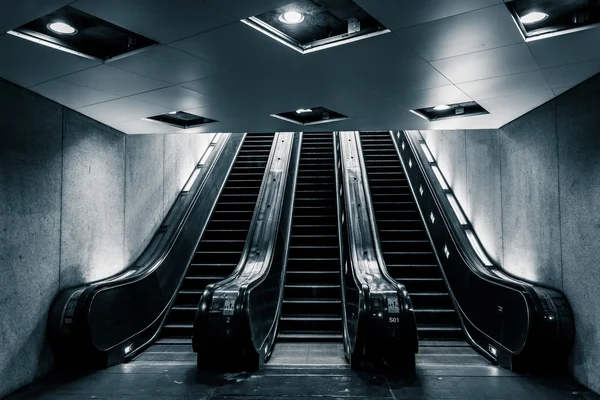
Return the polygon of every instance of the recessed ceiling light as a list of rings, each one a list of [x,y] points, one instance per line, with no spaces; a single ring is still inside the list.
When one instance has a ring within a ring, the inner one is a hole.
[[[47,25],[48,29],[52,31],[53,32],[60,34],[73,35],[77,33],[79,31],[72,26],[66,23],[62,22],[54,22]]]
[[[172,111],[167,114],[169,114],[173,115],[177,114],[177,111]]]
[[[297,24],[301,23],[304,19],[304,17],[302,14],[295,11],[289,11],[284,13],[279,16],[279,20],[284,23],[289,24]]]
[[[434,107],[433,106],[433,110],[438,111],[443,111],[448,110],[452,107],[451,106],[443,104],[442,105],[438,105]]]
[[[312,112],[312,109],[304,109],[300,108],[302,109],[297,109],[296,112],[297,114],[308,113]]]
[[[520,18],[521,23],[526,24],[532,24],[540,22],[548,18],[548,14],[541,12],[531,12],[521,17]]]

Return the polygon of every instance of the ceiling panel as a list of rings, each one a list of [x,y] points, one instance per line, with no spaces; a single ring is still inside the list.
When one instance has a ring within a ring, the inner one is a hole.
[[[0,12],[0,32],[5,32],[18,27],[24,24],[71,3],[73,0],[21,0],[19,1],[11,1],[9,6],[7,1],[2,7],[2,12]]]
[[[128,98],[122,98],[106,102],[88,106],[78,109],[81,113],[99,121],[113,126],[121,122],[133,121],[152,116],[167,113],[173,110],[168,108]]]
[[[494,129],[499,128],[512,120],[516,117],[507,114],[497,113],[493,113],[495,114],[470,116],[462,118],[454,118],[431,122],[427,122],[427,129],[434,130],[470,129]],[[419,129],[414,126],[409,129]]]
[[[406,109],[414,109],[430,107],[442,104],[449,104],[472,101],[473,100],[454,85],[448,85],[443,87],[414,91],[403,91],[389,92],[385,94],[386,98]]]
[[[454,83],[462,83],[471,81],[536,70],[538,67],[525,44],[519,44],[453,57],[435,61],[431,63],[435,68]]]
[[[239,23],[239,18],[259,13],[287,4],[290,0],[178,0],[170,3],[160,0],[81,0],[75,4],[82,9],[164,42],[171,42],[113,62],[101,64],[8,36],[0,37],[0,76],[38,92],[127,133],[161,133],[172,128],[142,121],[141,118],[176,110],[195,110],[200,115],[220,121],[193,130],[201,133],[218,130],[247,131],[350,129],[441,129],[494,128],[504,124],[600,71],[600,58],[595,50],[600,42],[599,29],[524,44],[500,0],[427,0],[416,2],[389,0],[359,0],[360,4],[397,30],[390,33],[313,53],[302,55]],[[412,114],[406,109],[466,101],[476,99],[492,114],[431,123]],[[325,106],[350,116],[349,120],[329,125],[302,127],[272,118],[268,114],[320,105]],[[533,55],[546,67],[541,70]],[[32,13],[40,13],[41,8],[34,7]],[[35,2],[24,0],[29,6]]]
[[[238,20],[259,14],[282,7],[293,2],[290,0],[254,0],[250,1],[246,0],[204,0],[208,5],[217,7],[227,14],[232,16]]]
[[[502,4],[438,20],[398,31],[397,34],[415,51],[428,61],[450,57],[524,42],[507,8]]]
[[[202,107],[208,104],[209,98],[206,96],[191,90],[180,87],[169,87],[148,92],[130,97],[132,99],[139,100],[169,108],[172,111],[180,111]]]
[[[234,22],[236,18],[220,10],[216,5],[208,3],[202,0],[172,0],[168,1],[160,0],[79,0],[72,5],[81,10],[155,40],[161,43],[168,43],[203,32]]]
[[[240,22],[233,24],[185,39],[171,44],[171,46],[209,61],[220,67],[229,69],[249,65],[263,64],[267,62],[272,62],[274,58],[291,57],[301,58],[302,55],[273,40],[265,35]]]
[[[453,84],[447,78],[429,64],[425,62],[418,64],[409,64],[397,66],[392,66],[385,64],[381,64],[379,68],[374,68],[371,74],[367,77],[360,75],[354,75],[354,80],[350,79],[350,82],[365,80],[373,90],[389,93],[390,92],[402,92],[447,86]]]
[[[60,80],[53,80],[48,82],[37,85],[30,88],[31,90],[68,107],[75,109],[94,104],[118,98],[119,96],[91,88],[83,87],[67,82]]]
[[[1,56],[0,67],[0,77],[22,86],[27,87],[35,85],[55,78],[98,65],[98,62],[55,50],[44,46],[9,35],[0,36],[0,52]]]
[[[181,131],[181,129],[163,124],[147,121],[142,120],[138,119],[132,121],[117,123],[113,125],[114,128],[124,133],[129,134],[148,134],[167,133],[171,133]]]
[[[92,68],[62,77],[61,80],[76,84],[82,86],[99,90],[121,96],[127,96],[161,88],[169,85],[168,83],[156,80],[105,64]]]
[[[506,116],[510,120],[514,119],[539,106],[550,100],[555,96],[552,90],[543,90],[541,91],[531,92],[491,99],[488,99],[479,101],[480,105],[493,115],[502,116]]]
[[[110,63],[111,66],[119,68],[145,76],[173,84],[178,84],[183,82],[190,81],[212,75],[218,72],[215,65],[188,54],[167,46],[156,46],[145,51]]]
[[[502,0],[429,0],[409,1],[387,0],[355,0],[355,2],[386,26],[388,28],[393,30],[416,25],[487,7],[498,4],[502,4]]]
[[[527,92],[551,89],[541,71],[535,71],[527,72],[502,76],[500,77],[485,79],[458,84],[459,88],[475,100],[502,97]]]
[[[599,57],[598,48],[600,41],[600,27],[582,31],[530,42],[527,43],[540,68],[548,68],[561,65],[588,61]]]
[[[595,75],[600,72],[600,59],[596,59],[591,61],[580,63],[564,65],[542,70],[543,73],[549,84],[552,89],[563,87],[571,87]]]

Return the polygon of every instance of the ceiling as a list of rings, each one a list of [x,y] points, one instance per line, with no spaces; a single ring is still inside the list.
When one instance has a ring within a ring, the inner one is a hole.
[[[301,128],[305,130],[474,129],[499,127],[549,100],[600,71],[600,54],[596,50],[600,43],[600,29],[596,28],[557,37],[525,43],[502,0],[354,0],[393,32],[391,33],[314,53],[302,55],[241,23],[240,19],[286,5],[293,0],[64,0],[22,0],[11,5],[11,13],[0,13],[0,32],[5,32],[63,6],[69,5],[157,41],[160,45],[122,59],[104,64],[51,49],[6,34],[0,35],[0,76],[129,134],[182,132],[176,129],[140,119],[178,109],[220,121],[185,132],[249,132],[299,130],[298,126],[268,115],[302,108],[323,106],[349,116],[349,120]],[[472,100],[479,102],[491,114],[431,122],[425,121],[407,110]]]

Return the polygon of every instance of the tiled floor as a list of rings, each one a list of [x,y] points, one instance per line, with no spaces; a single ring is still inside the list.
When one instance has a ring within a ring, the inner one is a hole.
[[[161,355],[162,348],[152,348],[135,361],[81,377],[55,376],[12,395],[7,400],[28,399],[69,400],[92,399],[127,399],[131,400],[168,399],[207,399],[267,400],[285,398],[290,400],[319,399],[388,399],[392,400],[411,399],[479,399],[516,400],[577,399],[600,400],[600,396],[594,394],[565,377],[538,377],[515,374],[492,365],[468,348],[457,346],[443,348],[423,345],[417,359],[416,374],[400,376],[351,371],[340,356],[342,348],[337,345],[317,345],[312,348],[294,349],[290,346],[282,346],[274,353],[270,364],[259,373],[212,374],[197,371],[194,354],[180,355],[177,361],[165,361],[167,354]],[[312,368],[307,365],[318,362],[330,362],[327,366]]]

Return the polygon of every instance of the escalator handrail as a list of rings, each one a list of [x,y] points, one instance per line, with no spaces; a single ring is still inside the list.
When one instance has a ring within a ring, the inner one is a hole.
[[[230,348],[249,350],[264,355],[261,349],[267,337],[260,339],[253,337],[249,315],[248,297],[253,288],[261,284],[270,272],[276,250],[276,240],[282,216],[286,189],[290,183],[295,183],[295,176],[292,182],[288,178],[293,149],[298,147],[295,132],[277,132],[274,138],[272,148],[268,159],[253,216],[242,256],[234,272],[227,279],[207,286],[200,301],[194,326],[193,347],[200,359],[205,351],[215,351],[221,344]],[[235,343],[230,340],[223,344],[220,340],[205,341],[206,335],[215,335],[215,331],[223,333],[222,338],[234,337]],[[218,313],[227,321],[225,326],[229,333],[220,332],[220,322],[214,322]],[[290,203],[293,208],[293,189]],[[277,317],[271,322],[274,326],[277,322]],[[208,350],[203,346],[211,346],[213,349]],[[280,303],[281,292],[277,299]],[[298,168],[293,168],[295,174]],[[209,319],[208,314],[214,315]]]
[[[397,290],[403,293],[410,303],[410,310],[414,313],[412,306],[412,302],[404,284],[397,281],[390,275],[384,259],[381,247],[377,222],[374,209],[374,205],[372,200],[370,186],[368,178],[364,178],[362,182],[366,199],[365,208],[369,217],[369,221],[371,229],[371,234],[373,238],[374,248],[378,265],[379,271],[385,281]],[[367,177],[367,171],[359,132],[355,132],[357,137],[356,141],[358,148],[358,153],[359,161],[363,177]]]
[[[191,233],[187,231],[192,224],[196,231],[193,236],[200,240],[223,186],[218,184],[214,187],[208,184],[216,173],[229,175],[245,134],[220,133],[217,141],[209,144],[210,154],[203,154],[203,163],[197,166],[200,170],[187,191],[181,193],[167,214],[161,226],[145,250],[130,267],[114,276],[80,286],[63,290],[56,298],[51,308],[48,324],[49,336],[58,358],[76,359],[83,363],[98,366],[117,363],[131,356],[148,343],[148,338],[139,343],[120,350],[124,343],[131,341],[133,336],[140,335],[164,317],[177,293],[177,289],[165,294],[164,305],[156,313],[154,320],[146,326],[140,326],[136,333],[126,336],[108,346],[101,346],[96,343],[92,326],[92,316],[94,312],[94,302],[101,293],[127,288],[156,276],[156,273],[161,272],[175,245],[186,241]],[[197,209],[206,190],[216,190],[215,201],[204,211]],[[188,246],[192,257],[197,244]],[[232,161],[225,166],[221,164],[227,159]],[[199,216],[204,222],[191,220],[192,216],[198,220]],[[197,225],[202,226],[202,232],[197,232]],[[150,336],[154,337],[160,327],[158,325],[156,331]],[[86,357],[95,360],[87,363]]]
[[[383,352],[383,342],[391,340],[403,356],[416,353],[418,349],[418,343],[414,313],[408,293],[403,286],[381,272],[383,259],[380,248],[376,244],[377,237],[374,233],[375,222],[373,209],[368,194],[368,188],[364,160],[361,164],[360,141],[359,133],[355,131],[338,132],[339,137],[345,210],[347,224],[346,231],[348,238],[348,262],[363,302],[361,307],[356,338],[350,338],[353,353],[356,342],[360,342]],[[378,338],[370,339],[359,335],[374,335]],[[395,340],[402,337],[400,342]]]
[[[472,322],[454,292],[457,288],[453,288],[448,279],[441,256],[438,253],[429,224],[425,223],[427,233],[434,246],[434,250],[442,268],[442,272],[449,288],[450,293],[461,314],[461,322],[470,342],[492,359],[498,359],[503,355],[493,353],[490,348],[471,336],[469,327],[471,326],[483,335],[496,346],[494,352],[503,351],[512,356],[518,355],[528,348],[539,348],[540,335],[544,334],[539,321],[552,314],[551,320],[546,322],[561,320],[562,324],[549,328],[558,330],[556,345],[569,346],[572,327],[572,316],[564,295],[555,289],[547,288],[502,274],[495,274],[502,269],[496,264],[489,267],[484,264],[470,245],[465,232],[456,215],[451,210],[451,206],[441,186],[436,179],[430,165],[424,161],[426,158],[422,148],[415,143],[415,139],[410,132],[400,132],[396,135],[390,132],[397,153],[406,173],[413,195],[417,199],[415,188],[402,155],[402,146],[399,142],[404,139],[410,151],[414,156],[414,161],[426,185],[427,194],[431,194],[433,201],[446,229],[451,245],[455,246],[465,272],[469,271],[473,276],[485,282],[519,293],[522,297],[526,308],[527,324],[526,332],[522,336],[521,346],[517,348],[509,348],[499,340],[495,339]],[[426,222],[426,215],[420,203],[416,201],[421,216]],[[554,296],[562,297],[556,305]],[[563,347],[560,351],[567,351]],[[462,319],[466,319],[467,325]]]

